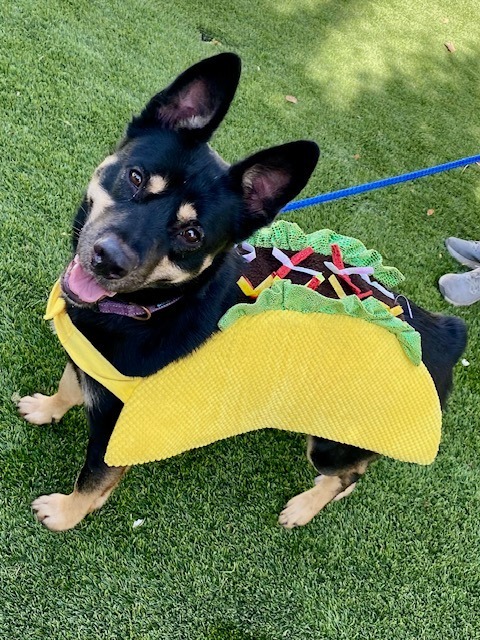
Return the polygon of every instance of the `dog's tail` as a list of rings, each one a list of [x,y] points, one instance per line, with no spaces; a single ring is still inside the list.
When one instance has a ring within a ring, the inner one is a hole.
[[[452,374],[454,365],[458,362],[465,349],[467,342],[467,329],[464,321],[456,317],[430,313],[410,302],[413,317],[406,318],[408,323],[420,333],[422,342],[422,359],[434,381],[443,410],[452,384]]]

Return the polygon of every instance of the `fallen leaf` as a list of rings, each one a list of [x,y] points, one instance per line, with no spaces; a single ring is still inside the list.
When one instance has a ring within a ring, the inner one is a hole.
[[[433,209],[428,209],[427,211],[427,215],[430,216],[434,214],[435,210]]]
[[[21,398],[21,396],[16,390],[11,396],[11,400],[14,404],[18,404]]]
[[[447,18],[443,18],[442,21],[444,24],[448,24],[449,23],[449,19]]]
[[[452,53],[456,51],[456,50],[455,46],[453,42],[446,42],[445,45],[448,51]]]
[[[359,160],[361,156],[359,155],[361,154],[356,153],[358,154],[354,154],[353,157],[355,160]]]
[[[287,95],[286,97],[285,95],[285,100],[291,103],[296,104],[298,103],[298,99],[295,96],[291,95]]]

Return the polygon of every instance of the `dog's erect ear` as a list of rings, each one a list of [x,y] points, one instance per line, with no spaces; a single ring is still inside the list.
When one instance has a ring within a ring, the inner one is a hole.
[[[227,112],[236,90],[240,78],[241,66],[240,58],[235,53],[223,53],[203,60],[184,71],[171,85],[153,97],[139,116],[134,118],[127,134],[134,128],[164,128],[182,131],[199,141],[207,141],[221,122]]]
[[[245,206],[242,217],[238,224],[236,242],[243,240],[256,230],[271,223],[281,208],[297,195],[305,186],[318,161],[319,151],[317,144],[311,141],[296,141],[258,152],[230,168],[230,177],[233,188],[241,190]]]

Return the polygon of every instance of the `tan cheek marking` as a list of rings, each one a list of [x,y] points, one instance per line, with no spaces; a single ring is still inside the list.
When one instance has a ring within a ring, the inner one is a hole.
[[[145,191],[150,194],[158,194],[162,192],[166,189],[167,185],[167,180],[163,177],[159,175],[152,175],[149,180]]]
[[[199,273],[203,272],[206,269],[212,264],[214,256],[207,256],[204,260],[204,261],[200,270]]]
[[[166,257],[164,257],[147,278],[144,284],[149,284],[159,280],[167,280],[173,284],[178,284],[190,280],[193,276],[191,273],[183,271]],[[214,256],[206,256],[199,271],[194,275],[197,275],[202,272],[212,264]]]
[[[113,206],[114,202],[108,193],[100,184],[98,175],[95,173],[89,184],[87,191],[87,197],[91,204],[89,218],[89,222],[93,221],[100,217],[106,208]]]
[[[190,203],[186,203],[181,205],[177,213],[177,217],[178,221],[185,223],[197,219],[197,213],[194,207]]]
[[[191,275],[181,269],[173,263],[166,257],[164,257],[155,268],[148,277],[145,282],[147,284],[160,280],[167,280],[173,284],[180,283],[190,279]]]

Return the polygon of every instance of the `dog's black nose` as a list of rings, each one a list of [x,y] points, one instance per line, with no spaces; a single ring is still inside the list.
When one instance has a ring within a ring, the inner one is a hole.
[[[95,273],[109,279],[118,279],[124,277],[136,264],[135,256],[131,250],[115,235],[110,235],[102,238],[95,242],[93,249],[91,263],[93,269]]]

